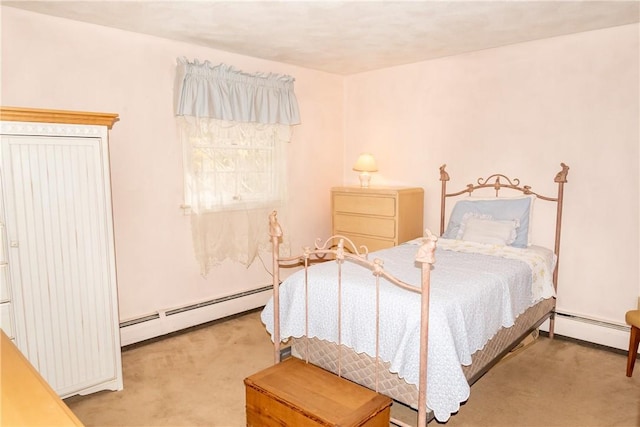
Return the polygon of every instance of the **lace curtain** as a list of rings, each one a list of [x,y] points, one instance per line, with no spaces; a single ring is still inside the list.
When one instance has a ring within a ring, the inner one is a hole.
[[[213,67],[208,61],[202,64],[179,59],[176,76],[176,111],[179,133],[183,145],[185,173],[185,208],[190,212],[195,253],[203,275],[207,275],[211,267],[227,259],[239,262],[247,266],[251,265],[261,249],[268,250],[268,213],[277,208],[280,216],[286,215],[283,204],[286,199],[286,142],[290,141],[292,125],[300,122],[292,77],[273,74],[247,74],[223,64]]]

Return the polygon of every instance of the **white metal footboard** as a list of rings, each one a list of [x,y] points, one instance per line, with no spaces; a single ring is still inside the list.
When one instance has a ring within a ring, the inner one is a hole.
[[[273,259],[273,302],[274,322],[273,326],[274,356],[274,363],[280,363],[280,349],[281,343],[279,314],[280,310],[279,303],[280,267],[284,265],[303,264],[305,271],[305,288],[308,284],[308,267],[312,261],[330,259],[338,264],[337,284],[338,288],[338,345],[341,345],[341,303],[340,299],[342,282],[341,265],[345,262],[351,262],[370,270],[375,279],[376,293],[376,329],[375,360],[379,365],[379,314],[380,300],[379,296],[380,278],[384,278],[391,283],[404,289],[421,294],[420,349],[420,369],[418,389],[418,427],[424,427],[427,423],[427,367],[430,276],[431,267],[435,260],[435,252],[437,237],[433,235],[427,230],[424,242],[419,248],[416,257],[416,262],[420,263],[422,272],[421,285],[419,289],[399,280],[385,271],[383,267],[383,263],[381,259],[368,260],[368,251],[366,247],[356,248],[352,241],[345,237],[338,235],[332,236],[323,242],[320,238],[316,241],[314,249],[306,247],[302,255],[280,259],[279,252],[279,246],[283,233],[277,219],[277,214],[274,210],[269,217]],[[308,335],[308,299],[305,298],[305,335]],[[341,354],[338,353],[338,376],[341,372]],[[376,391],[378,391],[378,374],[376,370]],[[346,241],[348,250],[344,250]]]

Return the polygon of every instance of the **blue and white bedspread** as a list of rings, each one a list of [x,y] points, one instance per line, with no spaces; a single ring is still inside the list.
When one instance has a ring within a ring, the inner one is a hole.
[[[471,355],[484,347],[500,328],[512,326],[517,316],[540,299],[552,297],[554,293],[552,284],[553,254],[547,250],[510,248],[440,239],[431,276],[431,292],[430,296],[427,404],[439,421],[445,422],[469,396],[470,388],[460,365],[471,365]],[[419,364],[420,294],[406,291],[381,279],[380,296],[380,358],[390,364],[390,370],[411,384],[418,384]],[[375,279],[369,270],[346,260],[342,267],[342,344],[375,358]],[[312,266],[308,274],[309,336],[337,343],[337,265],[334,261]],[[305,308],[304,270],[291,275],[280,287],[281,337],[302,337],[305,333]],[[384,260],[384,269],[402,281],[419,286],[421,271],[414,261],[419,240],[372,253],[368,258]],[[273,333],[273,306],[270,300],[261,315],[269,333]]]

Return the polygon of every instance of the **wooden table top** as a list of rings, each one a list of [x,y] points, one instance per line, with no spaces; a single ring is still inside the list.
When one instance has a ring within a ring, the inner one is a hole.
[[[14,344],[7,336],[4,331],[0,330],[0,379],[1,401],[0,425],[8,427],[17,426],[23,427],[32,426],[84,426],[81,422],[22,354]]]

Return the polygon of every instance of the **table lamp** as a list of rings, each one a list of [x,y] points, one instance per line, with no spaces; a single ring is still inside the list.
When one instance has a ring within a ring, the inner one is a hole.
[[[360,182],[362,188],[368,188],[371,176],[369,172],[374,172],[378,171],[376,163],[374,158],[371,154],[367,153],[362,153],[358,158],[356,163],[353,167],[354,171],[360,172],[359,176]]]

